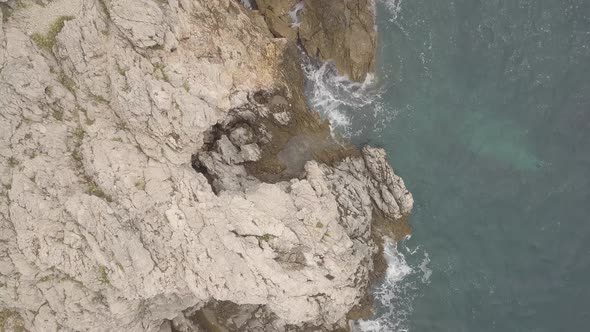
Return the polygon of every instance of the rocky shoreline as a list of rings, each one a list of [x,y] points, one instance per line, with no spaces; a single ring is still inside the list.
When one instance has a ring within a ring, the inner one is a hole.
[[[367,291],[371,278],[377,277],[381,237],[405,230],[405,222],[414,202],[403,182],[390,168],[384,150],[367,147],[359,149],[331,134],[329,125],[306,105],[299,50],[323,60],[332,59],[339,71],[358,81],[375,68],[374,4],[369,0],[322,1],[258,0],[252,10],[235,0],[190,1],[186,0],[11,0],[1,1],[0,58],[0,184],[0,325],[7,330],[55,331],[59,330],[192,331],[347,331],[349,320],[366,311]]]

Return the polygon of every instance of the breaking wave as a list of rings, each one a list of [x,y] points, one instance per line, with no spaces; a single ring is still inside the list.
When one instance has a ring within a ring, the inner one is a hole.
[[[338,74],[333,61],[321,62],[311,59],[303,53],[303,67],[306,77],[306,92],[310,106],[320,113],[322,117],[329,120],[333,129],[344,136],[355,141],[362,137],[368,137],[379,138],[380,134],[398,114],[402,110],[388,109],[381,100],[381,92],[386,88],[371,74],[367,75],[363,82],[352,81],[347,77]],[[390,20],[396,20],[401,10],[402,0],[376,0],[375,3],[381,4],[390,15]],[[299,1],[289,12],[293,26],[300,24],[299,12],[304,9],[303,1]],[[388,78],[385,73],[384,78]]]
[[[292,7],[288,14],[292,22],[290,26],[293,28],[299,27],[301,23],[300,13],[304,8],[304,2],[300,1]]]
[[[332,129],[349,138],[362,137],[369,133],[378,133],[394,118],[397,112],[390,110],[386,112],[380,100],[381,89],[373,74],[368,74],[363,82],[352,81],[347,77],[338,74],[333,62],[318,62],[304,56],[304,62],[303,67],[306,78],[306,92],[310,106],[320,113],[322,117],[330,121]]]
[[[402,0],[377,0],[381,3],[382,3],[392,16],[391,15],[390,21],[392,20],[396,20],[401,10],[401,6]]]
[[[368,75],[364,82],[355,82],[338,74],[332,62],[317,62],[304,56],[304,70],[306,77],[306,93],[310,106],[320,113],[322,117],[329,120],[333,130],[357,143],[368,143],[364,139],[371,137],[380,137],[379,132],[388,126],[397,114],[398,110],[386,109],[381,101],[381,90],[373,75]],[[400,242],[387,239],[385,243],[384,254],[388,265],[384,280],[372,290],[375,301],[375,315],[372,319],[356,321],[352,327],[354,332],[401,332],[408,331],[408,318],[412,311],[414,298],[419,294],[420,286],[428,283],[432,272],[428,266],[430,260],[428,254],[419,248],[411,249],[406,247],[409,238]]]
[[[351,81],[348,77],[339,75],[333,62],[322,62],[309,58],[302,50],[303,68],[306,78],[305,88],[309,105],[325,119],[329,120],[333,130],[357,143],[365,144],[367,139],[379,138],[383,129],[388,128],[399,112],[412,111],[407,109],[399,110],[388,108],[382,101],[381,94],[386,87],[370,73],[363,82]],[[418,247],[412,249],[407,246],[409,235],[405,240],[398,242],[386,238],[383,253],[387,262],[387,269],[383,280],[371,290],[374,297],[374,315],[371,319],[355,321],[351,327],[354,332],[409,332],[409,317],[412,312],[415,298],[420,295],[421,286],[429,283],[432,272],[429,267],[430,259],[428,253]],[[390,14],[390,20],[396,20],[401,9],[401,0],[377,0]],[[302,8],[294,7],[290,13],[293,23],[297,23],[297,14]],[[386,81],[387,72],[382,75]]]
[[[357,321],[354,327],[354,331],[365,332],[409,332],[408,320],[413,308],[413,301],[419,294],[420,285],[429,283],[432,272],[428,265],[430,261],[428,254],[419,248],[411,249],[405,246],[405,241],[397,243],[392,240],[387,239],[384,248],[384,253],[388,266],[383,282],[374,288],[372,292],[375,299],[375,315],[372,319]]]

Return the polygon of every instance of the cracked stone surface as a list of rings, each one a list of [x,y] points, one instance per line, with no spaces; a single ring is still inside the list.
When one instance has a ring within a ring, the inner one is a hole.
[[[258,160],[273,137],[255,137],[251,127],[240,126],[210,143],[209,130],[228,118],[230,112],[252,103],[251,97],[256,91],[282,89],[292,96],[298,91],[280,74],[291,40],[274,37],[266,24],[235,1],[144,0],[8,1],[15,8],[10,17],[0,19],[0,232],[0,327],[37,331],[134,331],[199,330],[198,324],[185,317],[214,300],[265,307],[273,318],[273,329],[318,326],[327,329],[346,326],[345,314],[363,298],[377,248],[370,234],[373,211],[379,211],[394,221],[410,213],[413,201],[402,180],[391,170],[383,150],[365,148],[360,155],[347,157],[332,165],[310,160],[298,178],[268,184],[249,174],[244,165]],[[274,100],[285,107],[271,117],[282,125],[289,125],[295,111],[281,95]],[[34,41],[35,33],[47,37],[55,21],[67,17],[48,48]],[[194,154],[205,171],[193,170]],[[250,330],[261,328],[248,317]]]

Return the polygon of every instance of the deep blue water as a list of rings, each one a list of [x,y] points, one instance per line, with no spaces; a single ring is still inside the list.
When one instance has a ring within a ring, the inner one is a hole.
[[[399,313],[389,312],[382,307],[375,319],[392,323],[387,327],[382,324],[381,331],[590,331],[590,0],[403,0],[397,14],[382,3],[378,7],[379,67],[376,75],[381,92],[374,130],[364,128],[355,138],[385,147],[396,171],[404,178],[417,201],[412,218],[413,235],[400,250],[413,272],[391,285],[394,298],[380,297],[385,304]],[[426,266],[432,273],[427,279],[418,266],[426,256],[430,259]]]

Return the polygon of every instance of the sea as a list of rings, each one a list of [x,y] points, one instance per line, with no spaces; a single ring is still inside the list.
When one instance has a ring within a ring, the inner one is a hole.
[[[387,241],[385,253],[388,264],[386,275],[372,290],[375,300],[374,317],[356,323],[361,331],[447,331],[451,332],[516,331],[590,331],[590,0],[377,0],[378,62],[376,72],[361,83],[354,83],[336,73],[330,63],[306,66],[309,103],[332,123],[333,130],[360,145],[368,144],[384,148],[396,173],[403,177],[416,202],[410,221],[413,231],[411,236],[400,242]]]

